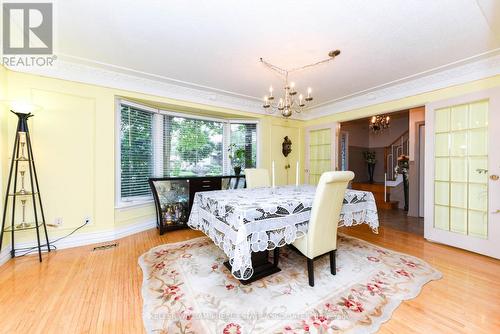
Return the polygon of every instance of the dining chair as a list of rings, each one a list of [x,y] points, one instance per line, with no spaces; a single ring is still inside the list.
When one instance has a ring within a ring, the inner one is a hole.
[[[251,169],[245,169],[246,187],[249,188],[266,187],[270,187],[270,182],[269,173],[267,169],[259,168],[255,168]]]
[[[328,252],[330,256],[330,270],[332,275],[336,275],[336,266],[337,232],[338,224],[340,217],[341,208],[343,204],[344,196],[348,184],[354,177],[354,173],[350,171],[330,171],[322,174],[319,181],[315,194],[307,234],[293,243],[293,246],[307,258],[307,263],[309,282],[310,287],[314,287],[314,260]]]

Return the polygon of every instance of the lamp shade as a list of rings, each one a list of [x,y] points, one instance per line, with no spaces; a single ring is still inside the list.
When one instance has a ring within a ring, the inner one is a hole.
[[[0,104],[1,104],[10,110],[11,110],[16,113],[25,114],[31,114],[36,113],[42,110],[43,109],[41,106],[37,105],[25,100],[19,99],[15,99],[11,100],[0,100]]]

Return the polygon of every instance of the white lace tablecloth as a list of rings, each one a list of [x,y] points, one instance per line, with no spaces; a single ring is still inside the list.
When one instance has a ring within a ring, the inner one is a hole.
[[[306,234],[316,187],[307,185],[297,187],[293,186],[270,188],[241,189],[201,192],[196,193],[188,223],[191,228],[201,230],[211,238],[226,254],[229,258],[233,275],[238,279],[249,279],[253,273],[251,258],[251,253],[260,251],[269,250],[291,243]],[[369,192],[348,189],[345,195],[340,217],[339,226],[351,226],[365,223],[371,227],[374,233],[378,233],[379,224],[376,204],[373,194]]]

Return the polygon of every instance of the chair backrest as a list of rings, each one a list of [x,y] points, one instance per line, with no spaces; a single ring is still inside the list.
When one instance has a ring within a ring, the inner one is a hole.
[[[247,188],[270,187],[270,182],[269,173],[267,169],[257,168],[253,169],[245,169],[246,186]]]
[[[307,238],[307,250],[308,254],[304,254],[311,258],[321,255],[336,249],[337,233],[338,224],[340,217],[340,213],[348,183],[355,177],[353,171],[330,171],[322,174],[317,187],[311,213],[308,229]]]

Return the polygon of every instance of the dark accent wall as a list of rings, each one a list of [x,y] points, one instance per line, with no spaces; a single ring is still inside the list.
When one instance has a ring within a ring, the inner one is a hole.
[[[369,180],[367,166],[364,161],[363,154],[364,151],[375,151],[377,162],[374,173],[374,181],[384,183],[385,164],[384,159],[385,147],[389,145],[406,131],[408,131],[409,115],[408,111],[403,111],[390,114],[392,119],[390,128],[381,133],[375,134],[369,130],[369,118],[360,119],[352,121],[345,122],[341,124],[341,131],[349,133],[348,141],[349,143],[349,164],[348,168],[355,173],[354,182],[365,182]]]
[[[368,173],[367,168],[362,155],[362,152],[367,150],[367,147],[349,146],[349,158],[348,165],[349,169],[355,173],[354,182],[363,182],[368,180]]]
[[[354,146],[349,146],[349,170],[353,171],[355,174],[354,182],[366,182],[369,180],[368,169],[363,156],[363,151],[375,151],[376,155],[377,163],[375,167],[374,176],[374,182],[384,182],[384,148],[374,148]]]

